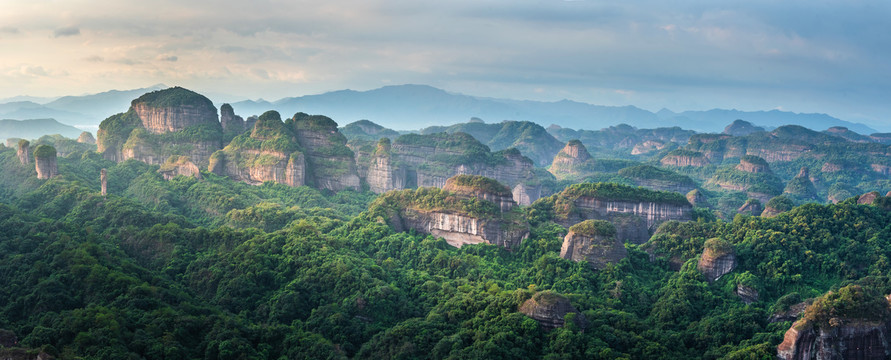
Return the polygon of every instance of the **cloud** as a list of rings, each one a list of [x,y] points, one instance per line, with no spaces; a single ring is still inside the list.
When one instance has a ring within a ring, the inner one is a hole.
[[[83,59],[84,60],[88,62],[103,62],[104,60],[104,58],[100,56],[96,55],[92,55],[94,56],[90,56]]]
[[[2,26],[4,27],[0,27],[0,33],[7,34],[19,34],[20,32],[18,28],[9,26]]]
[[[59,28],[55,30],[54,31],[54,37],[58,38],[60,37],[64,37],[80,35],[80,29],[77,27],[65,27],[63,28]]]
[[[173,55],[159,55],[157,58],[157,60],[163,61],[174,62],[178,61],[178,57]]]

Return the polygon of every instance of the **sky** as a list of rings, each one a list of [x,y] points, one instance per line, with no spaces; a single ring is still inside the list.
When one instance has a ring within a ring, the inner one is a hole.
[[[427,84],[452,92],[478,96],[549,101],[567,99],[602,105],[635,105],[655,112],[664,107],[676,111],[718,108],[826,113],[846,120],[891,127],[891,1],[655,1],[530,1],[518,0],[428,1],[332,0],[328,1],[246,0],[189,1],[2,0],[0,8],[0,97],[81,95],[116,89],[135,89],[157,84],[178,85],[228,101],[248,98],[272,100],[344,89],[365,90],[396,84]]]

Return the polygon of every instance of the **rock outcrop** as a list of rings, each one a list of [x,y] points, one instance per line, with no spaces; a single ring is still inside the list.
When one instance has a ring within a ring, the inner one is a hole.
[[[551,205],[555,216],[554,221],[568,228],[585,220],[608,220],[616,226],[618,240],[639,244],[645,243],[660,223],[671,220],[688,221],[692,219],[692,207],[683,195],[675,193],[661,192],[609,183],[584,183],[572,185],[552,197],[539,200]]]
[[[785,196],[777,196],[768,201],[764,209],[760,216],[765,217],[773,217],[782,213],[790,210],[795,207],[794,202],[789,198]]]
[[[587,261],[590,266],[595,269],[602,269],[611,263],[616,263],[627,256],[627,252],[622,241],[616,239],[616,227],[610,222],[603,220],[586,220],[569,228],[569,232],[564,238],[560,254],[561,258],[577,261]]]
[[[442,189],[465,199],[471,199],[475,198],[489,201],[495,204],[501,212],[510,212],[517,204],[513,199],[511,189],[500,183],[496,180],[476,175],[469,175],[461,174],[448,179]]]
[[[20,139],[17,144],[17,156],[19,160],[22,165],[27,165],[30,163],[31,155],[32,155],[29,141],[22,139]]]
[[[695,207],[707,207],[709,206],[704,195],[701,190],[695,189],[690,191],[686,194],[686,198],[691,205]]]
[[[755,289],[751,287],[738,283],[735,292],[740,299],[744,303],[748,305],[758,301],[759,299],[759,292]]]
[[[40,145],[34,150],[34,154],[36,166],[36,170],[38,179],[49,179],[58,176],[57,155],[56,149],[54,147],[47,145]]]
[[[751,155],[747,155],[740,159],[740,164],[737,165],[736,168],[738,170],[751,173],[758,173],[771,172],[768,163],[763,159],[759,157]]]
[[[878,192],[874,191],[872,192],[866,193],[859,196],[857,203],[861,205],[871,205],[881,196]]]
[[[753,216],[757,216],[761,214],[764,210],[762,204],[759,200],[755,199],[748,199],[744,204],[737,209],[737,213],[749,215]]]
[[[145,94],[132,101],[130,109],[125,113],[114,115],[104,120],[98,131],[97,150],[107,159],[118,162],[132,159],[159,165],[163,163],[171,156],[188,156],[192,162],[200,166],[207,166],[211,154],[221,148],[222,128],[217,117],[217,112],[211,101],[204,96],[180,87],[176,87]]]
[[[79,136],[77,140],[78,143],[92,144],[96,144],[96,140],[91,132],[83,131]]]
[[[337,123],[327,117],[320,115],[310,115],[303,113],[297,113],[286,123],[293,130],[300,145],[305,151],[305,159],[309,170],[307,175],[312,177],[312,182],[317,188],[337,191],[349,189],[358,191],[360,183],[354,158],[354,153],[346,145],[347,139],[337,131]]]
[[[369,212],[371,216],[387,223],[397,231],[413,230],[443,238],[452,246],[459,247],[464,245],[486,243],[505,247],[509,249],[516,248],[529,234],[529,226],[519,208],[514,208],[505,198],[510,192],[502,185],[498,185],[504,189],[493,192],[486,188],[466,188],[464,180],[456,181],[455,187],[462,188],[461,192],[455,193],[443,189],[428,187],[413,190],[391,191],[379,197],[371,206]],[[500,205],[486,199],[487,197],[508,202]]]
[[[103,168],[100,172],[100,189],[102,197],[107,195],[107,170]]]
[[[565,316],[570,313],[575,313],[574,323],[583,331],[589,324],[585,317],[576,309],[566,297],[550,291],[543,291],[537,293],[520,305],[518,310],[522,313],[539,322],[542,328],[549,331],[561,327],[565,325]]]
[[[813,200],[817,199],[817,191],[809,176],[809,172],[807,167],[802,167],[798,175],[789,182],[784,189],[784,193],[796,198],[804,200]]]
[[[583,167],[590,165],[593,159],[585,146],[578,140],[570,140],[554,158],[549,171],[559,178],[576,173]]]
[[[234,114],[234,110],[230,104],[226,103],[221,105],[220,110],[220,123],[224,132],[231,133],[240,134],[246,130],[245,123],[244,119],[240,116]]]
[[[777,358],[784,360],[831,359],[891,359],[891,322],[889,322],[889,306],[887,298],[856,285],[850,285],[840,289],[836,292],[830,292],[817,300],[805,310],[803,318],[795,322],[785,334],[783,341],[777,348]]]
[[[726,274],[732,271],[736,266],[736,256],[732,245],[721,239],[715,238],[706,241],[697,267],[709,283],[716,281]]]
[[[391,144],[389,137],[380,139],[372,156],[365,177],[371,191],[377,193],[383,193],[390,190],[406,188],[406,180],[407,172],[405,167],[399,166],[398,161],[393,159]]]
[[[665,142],[657,140],[648,140],[634,146],[631,152],[632,155],[639,155],[651,153],[659,150],[663,150],[667,145]]]
[[[678,149],[670,152],[660,160],[661,164],[666,166],[687,167],[689,166],[694,167],[700,167],[708,165],[710,162],[708,158],[703,154],[704,153],[680,149]]]
[[[305,156],[293,132],[282,122],[280,114],[275,111],[268,111],[259,118],[251,132],[242,133],[234,138],[232,142],[223,149],[214,153],[211,157],[209,163],[209,171],[219,175],[228,176],[232,179],[250,184],[257,185],[267,181],[272,181],[291,186],[302,186],[306,184],[306,161]]]
[[[172,156],[163,164],[162,164],[158,171],[164,178],[166,180],[170,180],[175,177],[180,175],[194,177],[198,179],[202,178],[199,167],[191,162],[188,157],[182,156]]]

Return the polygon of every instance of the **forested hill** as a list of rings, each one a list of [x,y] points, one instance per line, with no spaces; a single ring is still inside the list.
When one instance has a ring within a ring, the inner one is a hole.
[[[572,212],[571,198],[557,196],[505,213],[528,221],[530,234],[513,250],[482,244],[451,247],[442,239],[414,232],[398,232],[382,218],[366,212],[376,195],[352,190],[334,192],[270,183],[254,186],[202,171],[201,178],[177,176],[168,181],[158,171],[161,167],[132,160],[115,163],[92,151],[79,150],[58,158],[59,177],[37,180],[34,167],[21,164],[14,149],[0,147],[0,284],[0,327],[4,340],[0,354],[20,352],[27,358],[41,352],[61,359],[226,359],[337,358],[772,359],[797,313],[781,317],[806,300],[819,297],[804,315],[815,330],[837,309],[868,309],[875,294],[891,294],[891,216],[886,196],[859,205],[857,196],[833,205],[806,204],[771,218],[739,216],[727,222],[699,213],[695,222],[665,222],[649,242],[641,245],[625,244],[626,255],[600,268],[560,257],[566,229],[555,223],[556,210]],[[108,195],[100,194],[99,170],[108,169]],[[846,324],[844,316],[829,323]]]

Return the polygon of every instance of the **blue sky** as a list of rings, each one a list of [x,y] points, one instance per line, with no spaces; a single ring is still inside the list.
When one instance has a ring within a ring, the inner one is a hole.
[[[642,1],[613,2],[581,1],[272,1],[184,1],[4,0],[0,5],[0,98],[22,95],[47,96],[72,95],[143,87],[158,83],[184,86],[207,94],[230,94],[233,98],[274,99],[348,88],[362,90],[403,83],[426,84],[470,95],[539,100],[567,99],[605,105],[634,105],[654,111],[664,107],[677,111],[725,108],[823,113],[884,128],[891,126],[891,61],[891,6],[889,1]]]

